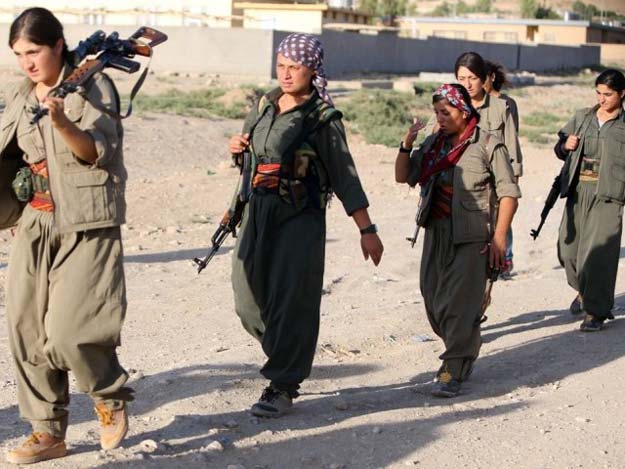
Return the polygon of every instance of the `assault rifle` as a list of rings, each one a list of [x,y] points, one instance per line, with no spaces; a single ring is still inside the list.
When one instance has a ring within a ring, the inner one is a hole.
[[[141,68],[140,63],[131,59],[137,55],[152,57],[152,48],[166,41],[168,37],[163,33],[148,27],[141,27],[131,36],[127,39],[120,39],[118,32],[113,32],[108,36],[100,29],[81,42],[71,53],[70,62],[77,67],[62,83],[49,92],[49,96],[64,98],[70,93],[82,91],[85,84],[95,73],[109,67],[128,73],[135,73]],[[147,66],[131,92],[129,108],[124,118],[131,114],[132,107],[132,100],[142,84],[147,74]],[[30,123],[34,124],[48,113],[48,109],[44,107],[39,107]],[[95,55],[95,58],[85,60],[88,56]]]
[[[540,221],[539,225],[537,229],[532,229],[530,234],[535,241],[539,235],[542,228],[549,213],[554,206],[560,196],[561,186],[561,173],[554,180],[552,186],[545,202],[544,207],[541,213],[540,217]]]
[[[236,230],[240,224],[243,210],[245,204],[237,200],[234,210],[230,209],[226,212],[217,229],[211,237],[211,243],[212,245],[207,255],[202,259],[196,257],[193,260],[198,267],[198,275],[205,268],[217,252],[230,233],[236,239]]]
[[[202,259],[196,257],[193,260],[198,267],[198,275],[205,268],[227,238],[232,233],[233,238],[237,237],[236,230],[239,226],[241,222],[244,208],[249,199],[251,183],[251,168],[252,162],[251,153],[247,150],[239,154],[233,155],[233,163],[241,169],[241,177],[239,189],[234,206],[225,213],[217,229],[211,237],[211,247],[207,255]]]

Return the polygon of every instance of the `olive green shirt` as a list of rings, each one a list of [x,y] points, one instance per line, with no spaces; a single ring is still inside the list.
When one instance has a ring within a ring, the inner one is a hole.
[[[621,110],[616,118],[606,122],[599,128],[596,112],[599,106],[577,110],[573,117],[559,132],[560,141],[556,146],[556,155],[566,160],[562,173],[562,195],[570,195],[581,165],[581,161],[584,156],[591,157],[599,161],[599,178],[596,189],[597,197],[601,199],[614,201],[620,204],[625,204],[625,111]],[[579,135],[580,139],[576,150],[569,152],[563,150],[563,143],[569,135]]]
[[[471,139],[471,143],[464,151],[453,171],[452,219],[453,242],[457,244],[469,242],[488,241],[494,231],[498,201],[503,197],[521,198],[521,193],[511,166],[507,147],[494,135],[485,133],[478,125]],[[435,142],[437,134],[430,136],[416,149],[412,153],[410,159],[410,171],[407,183],[414,188],[420,177],[423,158]]]
[[[66,116],[80,128],[92,136],[98,157],[94,164],[86,163],[74,155],[60,135],[53,127],[49,114],[34,124],[30,123],[38,104],[33,92],[34,84],[28,78],[5,90],[6,107],[0,121],[0,159],[14,159],[17,152],[28,164],[47,159],[50,191],[55,206],[54,215],[55,226],[60,233],[117,226],[124,222],[126,206],[124,196],[127,175],[123,162],[123,129],[118,114],[118,95],[112,82],[105,74],[97,73],[85,86],[84,94],[72,93],[65,97],[64,104]],[[59,79],[59,84],[72,70],[65,65]],[[1,204],[9,198],[0,187]]]
[[[334,118],[318,128],[307,140],[313,147],[318,158],[312,162],[317,168],[322,185],[328,183],[343,205],[348,216],[358,209],[368,207],[368,201],[363,189],[352,157],[348,147],[344,126],[339,118]],[[264,102],[260,109],[256,105],[244,123],[243,132],[247,133],[253,127],[251,144],[256,157],[260,163],[277,163],[283,161],[293,142],[304,129],[305,109],[311,100],[320,100],[315,90],[308,101],[281,114],[277,114],[276,102],[283,92],[278,88],[268,93]]]

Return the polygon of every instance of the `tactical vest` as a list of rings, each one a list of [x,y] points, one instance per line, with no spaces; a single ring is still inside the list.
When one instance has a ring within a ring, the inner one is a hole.
[[[304,118],[303,129],[288,147],[286,152],[282,156],[280,164],[278,185],[275,190],[283,201],[301,209],[308,207],[324,209],[332,196],[332,190],[327,171],[315,148],[313,136],[316,132],[333,119],[341,118],[343,114],[331,105],[319,99],[315,99],[306,104],[303,110]],[[263,96],[259,101],[257,111],[258,115],[256,120],[250,128],[250,143],[254,128],[263,117],[267,102],[267,97]],[[252,144],[250,144],[251,156],[251,177],[248,182],[251,186],[258,171],[259,161]],[[253,192],[254,188],[250,186],[249,190]]]

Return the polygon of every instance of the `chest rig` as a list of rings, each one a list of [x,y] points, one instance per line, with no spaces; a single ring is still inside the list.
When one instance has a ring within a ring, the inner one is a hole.
[[[290,204],[299,209],[310,207],[324,210],[332,195],[332,190],[327,172],[315,148],[313,136],[321,128],[332,120],[341,117],[341,113],[332,106],[318,98],[311,100],[305,104],[301,111],[303,115],[302,129],[288,146],[281,156],[280,162],[265,163],[258,158],[252,144],[250,144],[249,173],[251,175],[242,190],[259,194],[270,193],[277,193],[283,202]],[[266,95],[259,100],[257,112],[258,116],[250,130],[250,143],[254,129],[263,117],[268,108]]]

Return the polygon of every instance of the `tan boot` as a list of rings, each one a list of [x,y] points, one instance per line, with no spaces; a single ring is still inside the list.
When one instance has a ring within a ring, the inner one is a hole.
[[[117,448],[125,437],[128,431],[128,416],[125,404],[122,409],[116,410],[110,410],[104,403],[98,403],[95,408],[100,424],[100,441],[102,449],[107,450]]]
[[[48,433],[42,433],[38,432],[32,434],[21,446],[11,450],[6,454],[6,459],[9,463],[18,464],[29,464],[65,456],[67,453],[67,449],[63,439],[55,437]]]

